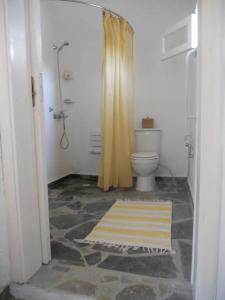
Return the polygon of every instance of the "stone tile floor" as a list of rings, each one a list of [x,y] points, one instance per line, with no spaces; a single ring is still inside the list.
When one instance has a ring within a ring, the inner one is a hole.
[[[28,282],[37,287],[49,289],[53,287],[69,293],[91,297],[87,299],[108,300],[192,300],[190,283],[192,245],[193,208],[185,179],[158,178],[155,192],[141,193],[133,189],[113,189],[108,192],[101,191],[96,185],[96,181],[90,177],[77,177],[71,176],[49,186],[49,197],[52,261],[50,265],[44,267]],[[75,242],[74,239],[82,239],[87,235],[111,206],[117,199],[166,201],[171,200],[173,204],[172,245],[176,253],[162,256],[151,256],[140,250],[124,252],[114,247],[109,248],[99,245],[89,245]]]

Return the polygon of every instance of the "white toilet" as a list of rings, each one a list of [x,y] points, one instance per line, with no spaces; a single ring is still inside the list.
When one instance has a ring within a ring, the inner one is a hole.
[[[149,191],[153,191],[155,186],[155,172],[159,164],[160,137],[160,129],[153,128],[151,129],[141,129],[135,129],[135,150],[136,152],[132,154],[131,158],[133,170],[136,172],[137,178],[136,190],[145,192]]]

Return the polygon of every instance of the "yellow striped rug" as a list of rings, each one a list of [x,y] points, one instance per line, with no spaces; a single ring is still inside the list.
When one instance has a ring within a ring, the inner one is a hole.
[[[172,208],[172,204],[170,201],[162,202],[138,201],[117,200],[114,204],[94,228],[90,234],[83,240],[90,243],[98,243],[110,246],[117,246],[126,249],[132,248],[137,249],[140,247],[147,250],[150,253],[162,253],[171,251],[171,230]]]

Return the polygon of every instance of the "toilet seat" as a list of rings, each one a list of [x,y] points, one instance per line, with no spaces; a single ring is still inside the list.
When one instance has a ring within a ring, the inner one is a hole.
[[[136,152],[138,153],[134,153],[130,156],[132,156],[132,158],[139,159],[149,159],[153,160],[154,159],[158,159],[159,157],[159,155],[157,153],[153,152]]]

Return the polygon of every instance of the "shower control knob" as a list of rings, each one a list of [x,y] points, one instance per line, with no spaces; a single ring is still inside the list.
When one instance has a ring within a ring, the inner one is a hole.
[[[73,74],[71,71],[65,71],[63,75],[64,80],[73,80],[74,79]]]
[[[53,116],[54,119],[57,120],[69,118],[67,117],[69,116],[64,114],[66,113],[62,112],[58,112],[60,113],[55,113]]]
[[[54,119],[57,120],[61,119],[61,115],[59,113],[55,113],[53,116]]]

